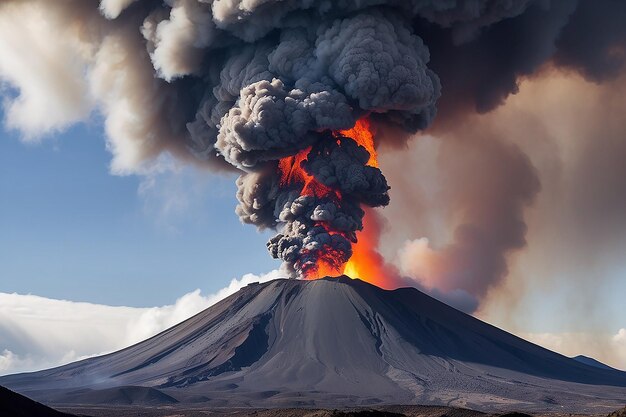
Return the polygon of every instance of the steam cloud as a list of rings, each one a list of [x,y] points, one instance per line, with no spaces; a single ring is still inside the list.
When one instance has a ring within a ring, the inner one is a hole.
[[[280,231],[268,244],[271,255],[282,259],[296,275],[302,275],[317,262],[321,249],[333,253],[339,263],[348,259],[363,217],[362,206],[385,206],[389,201],[387,181],[379,169],[367,165],[368,151],[335,132],[350,128],[360,119],[367,116],[380,132],[377,141],[400,146],[416,131],[428,128],[440,112],[432,131],[444,134],[467,114],[490,111],[517,89],[517,79],[534,74],[546,62],[581,73],[597,82],[618,74],[624,63],[626,4],[617,0],[582,1],[400,0],[327,1],[147,0],[6,0],[0,4],[0,45],[3,49],[0,76],[19,89],[19,96],[7,102],[7,122],[32,137],[83,119],[95,105],[104,114],[114,173],[141,172],[150,161],[163,152],[216,169],[239,170],[237,212],[244,222]],[[430,257],[450,280],[481,280],[477,287],[453,284],[480,296],[506,273],[506,252],[524,246],[523,211],[540,188],[531,165],[519,150],[490,143],[485,149],[495,158],[493,176],[503,176],[506,186],[487,180],[474,191],[486,193],[488,207],[466,208],[467,220],[453,245]],[[277,161],[311,148],[301,167],[318,182],[341,192],[341,201],[314,193],[302,195],[302,184],[282,184]],[[325,224],[342,233],[330,234]]]

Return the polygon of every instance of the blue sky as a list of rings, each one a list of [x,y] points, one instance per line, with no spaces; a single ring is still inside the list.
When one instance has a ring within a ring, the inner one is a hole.
[[[54,134],[35,144],[21,143],[17,132],[0,131],[0,274],[0,292],[31,293],[47,297],[116,305],[151,306],[171,303],[179,296],[197,288],[209,293],[223,287],[231,279],[247,273],[268,271],[278,266],[263,249],[268,236],[240,223],[234,212],[236,202],[234,176],[214,175],[191,168],[162,174],[147,179],[139,176],[114,176],[109,173],[110,154],[105,148],[102,125],[94,122],[90,124],[79,124],[65,132]]]

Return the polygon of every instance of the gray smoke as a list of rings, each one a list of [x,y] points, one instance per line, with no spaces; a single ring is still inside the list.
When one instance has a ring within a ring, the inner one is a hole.
[[[305,0],[4,0],[0,5],[0,21],[5,28],[13,22],[31,22],[0,31],[0,40],[10,51],[24,49],[41,58],[41,72],[34,71],[22,54],[12,56],[13,66],[0,63],[0,75],[23,94],[9,105],[9,125],[35,134],[64,127],[84,117],[94,105],[104,116],[114,172],[141,172],[149,162],[164,152],[205,166],[242,172],[237,182],[238,214],[244,222],[280,231],[268,244],[271,255],[284,260],[296,275],[305,275],[321,258],[339,264],[349,259],[357,231],[362,229],[363,205],[375,207],[389,204],[387,181],[379,169],[367,166],[368,152],[351,139],[330,133],[350,128],[361,118],[369,117],[376,127],[396,135],[383,135],[376,139],[402,144],[412,132],[427,128],[435,118],[437,102],[443,90],[439,130],[463,113],[490,110],[516,89],[517,78],[534,73],[547,60],[601,80],[623,66],[622,58],[606,58],[625,42],[623,21],[613,17],[607,31],[594,30],[606,15],[622,16],[625,3],[617,1],[531,0]],[[305,192],[303,181],[281,182],[278,160],[310,149],[300,167],[333,192]],[[494,248],[498,274],[506,270],[502,253],[523,244],[524,228],[517,223],[529,198],[512,200],[515,227],[503,224],[501,233],[505,248]],[[86,73],[86,83],[77,83],[61,71],[46,73],[47,66],[70,65],[73,73]],[[48,103],[58,102],[61,111],[45,118],[41,97]],[[61,83],[65,88],[34,90],[29,86],[43,84]],[[583,32],[592,34],[583,49],[573,47]],[[51,65],[50,53],[68,58]],[[31,39],[51,39],[45,48]],[[91,97],[86,104],[74,98]]]
[[[277,192],[280,196],[274,203],[276,219],[284,224],[282,231],[268,242],[268,248],[272,256],[283,260],[292,267],[294,272],[306,276],[310,272],[315,272],[320,260],[336,269],[348,261],[352,255],[351,244],[357,241],[356,232],[363,228],[362,219],[364,215],[361,204],[372,207],[383,206],[389,203],[388,186],[385,178],[379,169],[367,165],[370,154],[350,138],[337,135],[326,134],[311,149],[301,167],[309,173],[322,185],[340,193],[341,199],[334,193],[311,193],[300,195],[301,185],[294,190],[290,187],[279,188]]]

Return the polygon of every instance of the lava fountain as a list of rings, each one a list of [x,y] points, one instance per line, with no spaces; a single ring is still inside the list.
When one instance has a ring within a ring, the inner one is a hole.
[[[314,217],[313,228],[321,228],[332,238],[338,238],[350,242],[350,247],[346,250],[331,244],[316,245],[309,248],[305,246],[301,255],[305,262],[296,261],[298,269],[302,271],[301,277],[305,279],[316,279],[328,276],[333,277],[344,275],[362,279],[385,288],[392,288],[393,274],[387,271],[384,260],[377,250],[381,228],[379,219],[376,213],[371,207],[377,205],[385,205],[387,201],[377,204],[365,201],[357,205],[361,220],[354,230],[338,227],[331,221],[323,216]],[[354,201],[349,201],[340,188],[332,186],[333,181],[319,179],[306,169],[313,151],[312,146],[302,150],[295,155],[279,159],[278,166],[281,188],[289,188],[297,191],[300,197],[310,197],[323,202],[329,202],[335,207],[341,208],[354,205]],[[335,131],[325,140],[337,148],[356,146],[361,155],[368,154],[361,160],[365,166],[375,168],[378,172],[378,163],[374,140],[375,133],[368,118],[360,118],[351,129]],[[333,151],[325,146],[321,152],[328,158]],[[365,205],[365,211],[359,206]]]

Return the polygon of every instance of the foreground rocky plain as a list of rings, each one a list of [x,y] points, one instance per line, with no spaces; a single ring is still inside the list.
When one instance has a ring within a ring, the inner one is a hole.
[[[486,413],[469,409],[435,406],[393,405],[371,408],[320,409],[298,408],[270,409],[233,408],[217,409],[188,408],[177,406],[161,406],[151,407],[129,406],[88,406],[90,405],[51,408],[0,386],[0,416],[5,417],[228,417],[360,417],[515,417],[606,417],[603,414],[540,413],[534,414],[529,414],[517,412],[499,413]],[[626,417],[626,407],[610,413],[607,417]]]
[[[507,413],[490,414],[468,409],[448,407],[430,406],[398,405],[372,408],[336,409],[304,409],[298,408],[276,409],[218,409],[214,410],[188,409],[172,407],[149,408],[127,407],[72,407],[61,410],[76,416],[92,417],[626,417],[626,408],[615,411],[608,414],[537,413],[529,414],[512,411]]]

